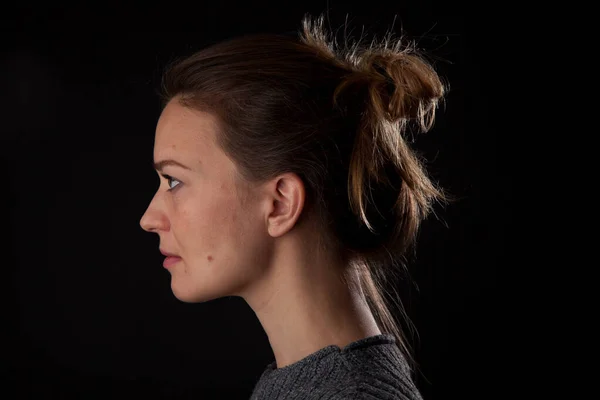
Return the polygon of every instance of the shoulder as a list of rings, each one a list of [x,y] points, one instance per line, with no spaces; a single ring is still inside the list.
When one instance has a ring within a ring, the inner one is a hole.
[[[331,387],[325,398],[332,400],[423,400],[419,391],[411,380],[402,377],[382,376],[378,377],[361,375],[357,376],[349,376],[338,385]]]
[[[327,399],[332,400],[422,400],[422,398],[417,390],[408,392],[399,390],[380,388],[370,388],[366,389],[353,386],[353,387],[342,390],[328,396]]]
[[[423,400],[420,392],[412,379],[410,369],[404,357],[397,346],[392,343],[382,343],[382,344],[365,348],[357,348],[350,351],[343,351],[341,354],[349,368],[342,385],[336,387],[332,399],[363,400]]]

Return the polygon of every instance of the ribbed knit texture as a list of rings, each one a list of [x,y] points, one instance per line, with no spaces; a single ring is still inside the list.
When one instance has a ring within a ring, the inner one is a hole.
[[[409,368],[392,335],[381,334],[352,342],[342,349],[335,345],[325,347],[290,365],[276,369],[276,361],[269,364],[254,387],[250,400],[284,400],[301,399],[311,400],[315,399],[328,400],[423,400],[410,377]]]

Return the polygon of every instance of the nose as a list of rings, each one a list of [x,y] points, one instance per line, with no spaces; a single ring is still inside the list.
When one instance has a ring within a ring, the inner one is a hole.
[[[155,206],[156,196],[151,202],[147,209],[142,216],[140,220],[140,225],[142,229],[148,232],[155,233],[159,230],[167,230],[168,221],[162,212]]]

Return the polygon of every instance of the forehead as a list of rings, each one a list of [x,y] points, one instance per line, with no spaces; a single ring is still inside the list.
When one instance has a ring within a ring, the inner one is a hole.
[[[156,162],[166,158],[174,158],[178,161],[191,163],[200,156],[207,156],[211,153],[214,146],[214,140],[216,128],[216,121],[211,114],[182,106],[175,98],[168,103],[161,114],[157,124],[154,147],[154,158]]]

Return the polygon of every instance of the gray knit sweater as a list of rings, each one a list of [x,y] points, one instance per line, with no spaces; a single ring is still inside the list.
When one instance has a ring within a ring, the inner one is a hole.
[[[335,345],[325,347],[288,366],[276,369],[276,361],[269,364],[254,387],[251,400],[319,399],[324,400],[423,400],[410,377],[409,368],[392,335],[381,334],[352,342],[342,349]]]

